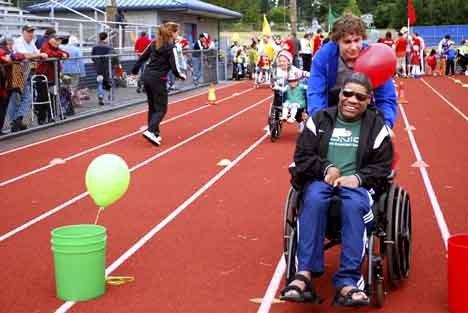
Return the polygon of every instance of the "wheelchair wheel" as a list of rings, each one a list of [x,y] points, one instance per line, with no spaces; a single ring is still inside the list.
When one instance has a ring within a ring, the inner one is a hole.
[[[401,202],[402,194],[402,190],[394,184],[392,184],[388,193],[386,208],[386,227],[385,250],[387,262],[387,269],[388,279],[391,287],[394,288],[398,287],[401,278],[400,263],[400,255],[398,247],[398,232],[400,211],[400,207],[399,203]]]
[[[384,284],[384,280],[382,279],[377,279],[375,282],[375,303],[378,308],[382,308],[384,304],[385,297]]]
[[[411,218],[411,208],[409,196],[406,191],[402,190],[402,194],[399,213],[398,224],[396,227],[397,233],[397,246],[396,246],[399,251],[399,255],[400,259],[399,261],[400,271],[402,278],[408,278],[410,269],[411,247],[411,237],[412,233]]]
[[[291,187],[288,192],[287,199],[284,209],[284,224],[283,241],[284,255],[286,263],[286,274],[285,272],[286,284],[288,284],[293,279],[296,272],[296,264],[295,259],[297,247],[297,225],[296,227],[297,219],[297,210],[296,205],[298,201],[298,193]]]

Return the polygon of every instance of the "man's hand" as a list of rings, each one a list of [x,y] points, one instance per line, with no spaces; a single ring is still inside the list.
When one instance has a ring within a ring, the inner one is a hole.
[[[336,181],[340,176],[341,175],[339,169],[333,166],[329,168],[328,169],[325,176],[324,181],[329,184],[329,185],[334,186]]]
[[[358,178],[354,175],[349,175],[351,176],[342,176],[338,178],[334,181],[334,187],[339,187],[358,188],[359,186],[359,182]]]
[[[39,58],[46,59],[48,58],[48,55],[45,53],[39,53],[38,57],[39,55]]]

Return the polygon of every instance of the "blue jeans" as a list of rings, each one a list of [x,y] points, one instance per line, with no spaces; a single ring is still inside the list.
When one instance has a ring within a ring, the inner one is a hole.
[[[340,267],[332,279],[337,289],[347,286],[354,286],[360,289],[364,289],[364,280],[361,273],[361,265],[364,256],[368,232],[372,226],[373,218],[372,207],[372,199],[368,191],[363,188],[335,188],[323,181],[314,181],[304,191],[304,204],[299,214],[298,249],[298,271],[309,271],[313,273],[322,273],[324,269],[324,244],[327,221],[327,212],[333,194],[340,196],[342,204],[341,209],[341,248]]]
[[[199,83],[199,81],[201,77],[201,65],[202,67],[201,58],[199,57],[192,57],[193,76],[193,80],[194,82]]]
[[[31,80],[30,78],[29,78],[25,81],[25,85],[24,90],[22,95],[18,92],[13,92],[10,98],[8,108],[8,115],[10,122],[20,117],[24,117],[30,112],[32,104]]]

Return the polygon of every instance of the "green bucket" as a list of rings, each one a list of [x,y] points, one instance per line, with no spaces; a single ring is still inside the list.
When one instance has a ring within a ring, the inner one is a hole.
[[[71,225],[57,228],[51,231],[51,242],[54,259],[56,287],[57,297],[63,300],[70,301],[82,301],[92,299],[103,295],[105,291],[105,278],[106,230],[104,227],[97,225]]]

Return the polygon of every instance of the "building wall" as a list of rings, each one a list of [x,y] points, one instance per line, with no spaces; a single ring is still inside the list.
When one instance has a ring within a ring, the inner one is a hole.
[[[196,15],[192,15],[174,12],[159,12],[156,10],[144,10],[140,11],[126,11],[126,18],[129,23],[136,23],[141,24],[156,25],[163,22],[172,21],[180,24],[181,27],[180,34],[187,38],[186,28],[185,24],[196,24],[197,36],[201,33],[209,33],[212,37],[217,39],[218,35],[218,24],[215,18],[200,17]],[[59,22],[59,31],[67,32],[78,36],[79,22]],[[99,27],[98,25],[91,23],[84,23],[84,37],[88,38],[94,34]],[[56,12],[55,17],[60,18],[79,19],[83,19],[83,17],[70,12]],[[142,31],[143,27],[128,26],[126,31],[133,30]],[[90,12],[85,12],[86,15],[94,19],[94,13]],[[98,15],[99,20],[103,22],[104,18],[102,14]],[[127,34],[127,37],[134,38],[134,34]],[[49,16],[46,12],[38,15],[45,16]],[[147,31],[148,31],[148,28],[143,28]],[[154,28],[151,32],[155,32]]]

